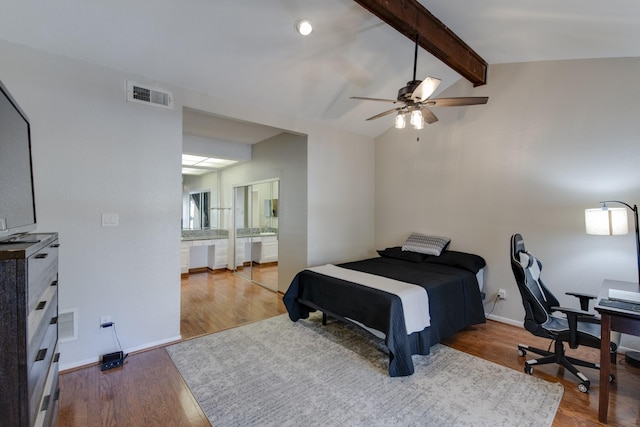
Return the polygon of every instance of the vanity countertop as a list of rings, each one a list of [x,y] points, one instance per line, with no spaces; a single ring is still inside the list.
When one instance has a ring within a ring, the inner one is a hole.
[[[228,231],[216,229],[212,230],[207,229],[205,230],[193,230],[183,229],[181,235],[181,241],[188,241],[207,240],[224,239],[228,239]]]
[[[277,233],[273,232],[265,232],[261,233],[254,233],[240,234],[235,237],[239,238],[251,238],[260,237],[277,236]]]
[[[215,236],[210,236],[206,237],[202,236],[183,236],[181,237],[181,241],[185,241],[206,240],[213,240],[228,239],[228,236],[213,235]]]

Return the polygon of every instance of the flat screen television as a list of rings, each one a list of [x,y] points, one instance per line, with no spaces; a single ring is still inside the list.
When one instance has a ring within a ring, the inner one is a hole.
[[[11,242],[20,241],[26,233],[36,229],[36,214],[32,168],[30,123],[27,117],[0,80],[0,242]]]

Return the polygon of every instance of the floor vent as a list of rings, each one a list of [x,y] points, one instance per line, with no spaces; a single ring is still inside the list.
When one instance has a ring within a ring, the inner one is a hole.
[[[171,92],[157,88],[147,87],[131,81],[127,81],[127,101],[143,104],[169,109],[173,109],[173,100]]]

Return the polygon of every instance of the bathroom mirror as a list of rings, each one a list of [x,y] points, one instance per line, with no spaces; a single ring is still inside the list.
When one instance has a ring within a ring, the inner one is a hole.
[[[277,267],[278,263],[278,216],[279,180],[275,179],[256,183],[234,186],[235,262],[235,272],[239,275],[249,279],[269,289],[277,291],[278,281]]]

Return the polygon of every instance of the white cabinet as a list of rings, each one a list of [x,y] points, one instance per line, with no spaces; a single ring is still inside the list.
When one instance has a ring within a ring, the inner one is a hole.
[[[235,245],[235,264],[236,268],[243,266],[245,262],[249,262],[251,260],[248,257],[250,253],[250,246],[251,238],[236,238]]]
[[[259,256],[257,262],[261,263],[278,262],[278,243],[277,236],[266,236],[262,238]]]
[[[228,239],[204,239],[200,240],[189,240],[181,242],[181,273],[185,274],[189,273],[189,270],[207,268],[213,270],[227,267],[227,257]]]
[[[187,274],[189,270],[190,254],[191,241],[182,241],[181,244],[181,274]]]
[[[278,239],[276,235],[270,235],[268,236],[254,237],[250,239],[246,238],[247,242],[251,239],[251,255],[252,261],[260,264],[278,261]],[[248,254],[244,254],[244,261],[247,262]],[[248,248],[248,243],[244,246]],[[237,260],[239,260],[239,256]]]
[[[227,268],[228,244],[228,239],[216,239],[214,245],[209,247],[208,258],[208,268],[213,270],[214,269]]]
[[[260,263],[270,262],[274,262],[278,261],[278,240],[275,236],[271,240],[271,237],[268,241],[266,237],[262,239],[262,250],[260,256]]]

